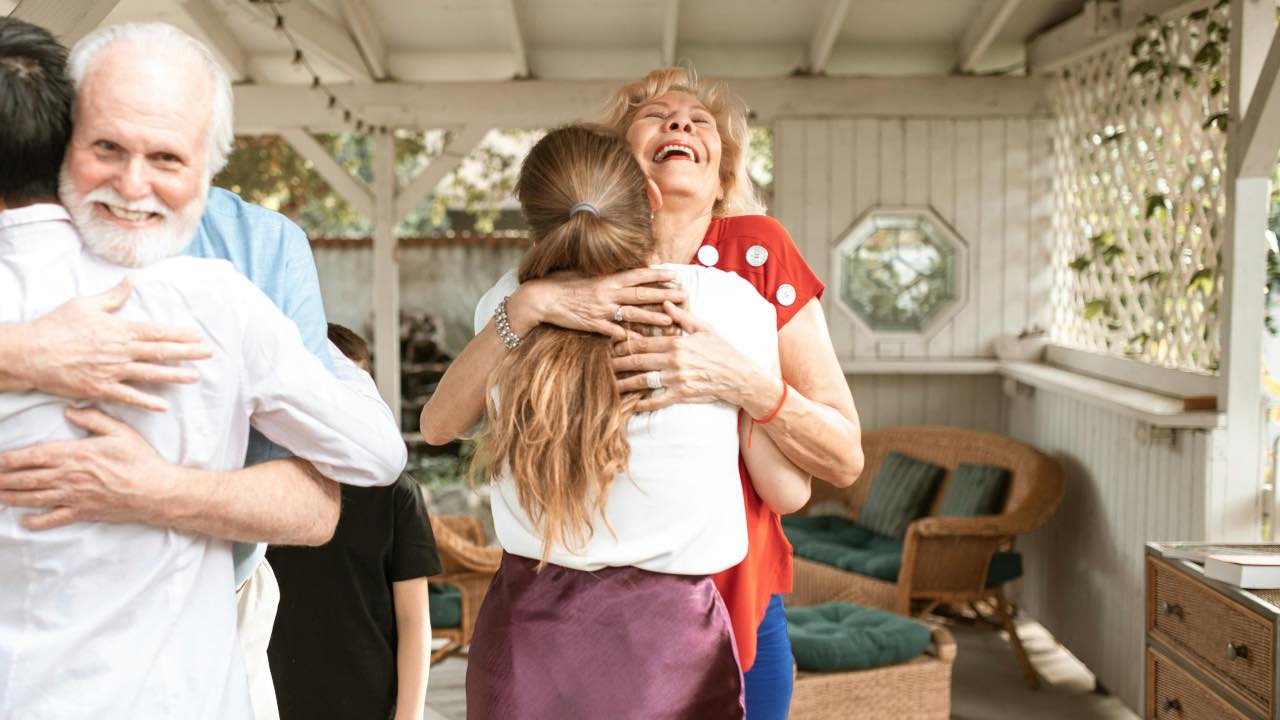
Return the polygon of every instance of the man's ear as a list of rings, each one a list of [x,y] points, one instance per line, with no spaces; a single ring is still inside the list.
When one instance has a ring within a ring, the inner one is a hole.
[[[662,207],[663,201],[662,194],[656,183],[651,179],[647,179],[646,186],[646,190],[652,212],[656,212]]]

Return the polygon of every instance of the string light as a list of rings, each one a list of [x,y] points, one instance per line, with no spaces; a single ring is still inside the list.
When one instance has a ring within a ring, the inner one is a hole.
[[[274,30],[282,34],[293,49],[292,64],[303,67],[311,77],[310,88],[323,94],[327,99],[327,107],[340,113],[343,122],[352,128],[356,134],[368,135],[376,131],[385,136],[389,131],[385,125],[376,125],[355,114],[353,110],[342,103],[330,88],[324,83],[286,24],[286,19],[277,6],[279,0],[249,0],[249,2],[269,7],[274,17]]]

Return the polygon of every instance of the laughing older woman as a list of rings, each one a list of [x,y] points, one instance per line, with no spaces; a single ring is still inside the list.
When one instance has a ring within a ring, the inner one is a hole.
[[[521,336],[540,323],[605,334],[621,340],[615,365],[623,390],[660,382],[667,392],[640,405],[641,412],[671,404],[721,401],[744,408],[798,468],[841,488],[854,482],[863,468],[859,424],[851,393],[835,354],[819,299],[823,288],[780,223],[762,215],[745,169],[748,132],[745,115],[721,84],[698,81],[682,68],[663,68],[619,89],[607,106],[605,122],[624,134],[646,174],[656,183],[664,200],[652,219],[661,260],[674,263],[697,263],[739,273],[777,308],[781,379],[749,361],[711,330],[670,304],[664,315],[637,306],[681,301],[680,291],[648,286],[673,279],[671,273],[656,269],[633,270],[602,279],[557,278],[526,283],[507,301],[510,329]],[[791,694],[792,662],[780,596],[791,589],[791,549],[780,527],[779,513],[795,512],[807,501],[807,494],[788,491],[764,478],[751,479],[740,465],[747,511],[749,550],[743,563],[715,577],[732,619],[746,681],[747,718],[785,718]],[[429,443],[445,443],[465,433],[484,412],[484,382],[505,351],[492,322],[456,358],[421,416],[422,435]],[[619,321],[666,325],[677,321],[686,331],[684,335],[628,338]]]

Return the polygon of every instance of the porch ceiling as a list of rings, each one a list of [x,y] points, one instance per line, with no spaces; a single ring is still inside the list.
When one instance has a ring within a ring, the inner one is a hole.
[[[325,82],[336,84],[392,80],[408,82],[501,80],[529,76],[544,80],[612,79],[635,76],[666,61],[689,61],[704,75],[743,78],[773,78],[814,71],[831,76],[946,76],[960,68],[980,73],[1019,67],[1028,38],[1079,12],[1085,0],[289,0],[280,5],[295,32],[304,32],[317,48],[307,57]],[[216,46],[237,82],[276,84],[309,84],[311,77],[292,62],[291,47],[273,28],[268,9],[249,0],[119,0],[103,22],[158,20],[173,23]],[[87,5],[66,0],[0,0],[0,15],[23,3]],[[966,52],[986,29],[976,53]]]

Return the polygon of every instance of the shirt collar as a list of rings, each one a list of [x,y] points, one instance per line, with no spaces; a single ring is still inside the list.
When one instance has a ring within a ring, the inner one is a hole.
[[[71,217],[63,206],[51,203],[38,203],[22,207],[0,211],[0,232],[23,225],[54,221],[62,221],[71,222]]]

